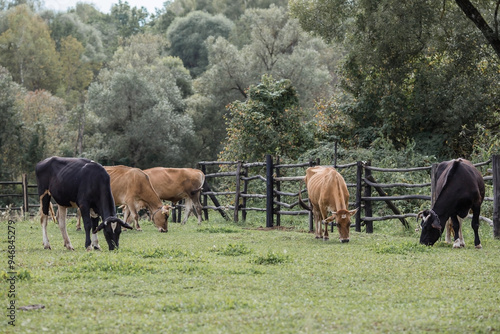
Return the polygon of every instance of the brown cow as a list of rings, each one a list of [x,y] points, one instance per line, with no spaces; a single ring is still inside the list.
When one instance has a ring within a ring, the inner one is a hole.
[[[341,243],[349,242],[350,222],[350,217],[356,213],[358,209],[351,210],[347,210],[348,206],[349,194],[346,184],[343,178],[334,168],[329,167],[318,166],[307,168],[305,180],[311,206],[308,206],[303,202],[299,191],[299,204],[308,210],[312,211],[315,222],[315,234],[316,238],[322,238],[328,241],[328,223],[335,220],[339,233]],[[322,227],[323,222],[326,226],[323,234]],[[332,215],[328,218],[328,211],[332,211]]]
[[[200,201],[201,190],[205,181],[205,176],[202,171],[190,168],[170,168],[157,167],[143,170],[149,177],[152,184],[160,199],[173,202],[175,204],[185,198],[186,212],[182,224],[185,224],[191,212],[196,213],[198,220],[198,224],[201,224],[202,216],[202,207]]]
[[[110,177],[110,183],[113,196],[116,205],[126,205],[131,218],[135,221],[135,229],[142,230],[138,223],[139,218],[138,211],[142,209],[147,209],[150,213],[153,221],[157,229],[161,232],[168,232],[168,219],[171,207],[167,205],[164,206],[162,202],[154,190],[147,175],[140,169],[120,165],[116,166],[104,166]],[[128,218],[128,213],[124,218],[125,222]]]

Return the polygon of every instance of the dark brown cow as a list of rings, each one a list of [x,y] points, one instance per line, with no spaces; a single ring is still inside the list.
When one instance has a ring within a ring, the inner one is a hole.
[[[299,203],[305,208],[312,211],[315,222],[315,234],[316,238],[322,238],[328,241],[328,223],[335,220],[338,229],[341,243],[349,242],[350,222],[350,217],[356,213],[358,209],[348,210],[349,193],[345,182],[343,178],[334,168],[328,167],[318,166],[307,168],[305,180],[311,206],[308,206],[303,202],[299,191]],[[325,225],[324,233],[322,229],[323,222]],[[328,211],[332,212],[332,216],[328,216]]]
[[[427,245],[433,245],[441,236],[445,228],[448,219],[452,219],[455,240],[454,247],[460,247],[463,241],[460,240],[461,226],[458,217],[465,218],[471,209],[473,213],[471,224],[474,232],[474,243],[476,248],[482,248],[478,232],[479,224],[480,209],[485,195],[485,187],[483,178],[481,174],[470,161],[463,159],[454,159],[456,160],[446,161],[441,163],[437,166],[436,177],[436,199],[431,209],[422,212],[417,216],[422,216],[420,243]]]
[[[185,198],[186,212],[182,224],[185,224],[191,212],[196,213],[198,220],[198,224],[201,224],[202,216],[202,207],[200,201],[200,196],[203,185],[205,181],[205,176],[202,171],[196,169],[186,168],[170,168],[157,167],[143,170],[149,177],[152,185],[160,199],[173,202],[175,204]]]

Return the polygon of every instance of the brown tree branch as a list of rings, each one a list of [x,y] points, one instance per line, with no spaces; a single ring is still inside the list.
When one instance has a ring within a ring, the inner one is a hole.
[[[493,48],[499,58],[500,58],[500,37],[498,34],[498,29],[495,31],[490,27],[479,12],[469,0],[454,0],[468,18],[472,21],[481,32],[488,42]],[[497,17],[495,14],[495,22],[497,22]],[[500,4],[500,0],[498,1]],[[498,3],[497,8],[498,10]]]

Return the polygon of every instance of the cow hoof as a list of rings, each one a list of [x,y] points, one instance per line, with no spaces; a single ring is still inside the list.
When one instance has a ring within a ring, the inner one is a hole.
[[[478,249],[482,249],[482,245],[480,244],[478,245],[476,245],[475,248]]]
[[[321,239],[321,237],[316,235],[315,238],[317,239]]]
[[[48,249],[51,250],[51,246],[50,245],[46,245],[45,244],[44,249]]]
[[[142,232],[142,228],[138,228],[136,229],[138,232]]]
[[[79,228],[76,228],[76,231],[81,231],[81,230],[80,226]]]
[[[323,237],[324,242],[325,241],[328,241],[329,239],[329,237]]]

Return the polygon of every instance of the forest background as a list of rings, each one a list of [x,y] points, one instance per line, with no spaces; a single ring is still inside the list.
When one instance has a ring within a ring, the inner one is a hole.
[[[88,157],[106,165],[122,164],[142,168],[157,166],[192,167],[202,160],[262,160],[265,154],[279,155],[284,160],[296,161],[317,157],[331,159],[335,142],[339,145],[338,158],[345,161],[370,160],[385,166],[415,166],[457,157],[483,161],[500,151],[500,69],[499,0],[454,1],[344,0],[246,0],[169,0],[153,14],[120,0],[105,14],[89,4],[81,3],[65,12],[46,11],[42,2],[35,0],[0,0],[0,180],[13,180],[26,172],[33,176],[36,162],[53,155]]]

